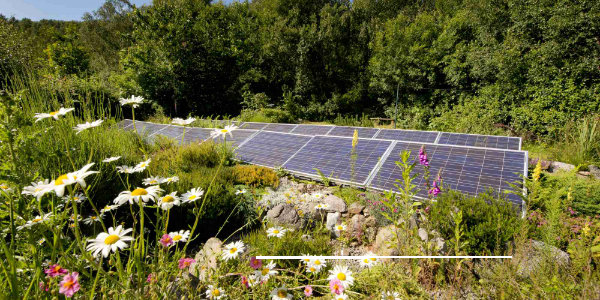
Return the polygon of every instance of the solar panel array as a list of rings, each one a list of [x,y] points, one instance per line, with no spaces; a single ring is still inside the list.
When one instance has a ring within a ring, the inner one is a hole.
[[[262,123],[247,122],[240,124],[240,128],[226,135],[226,141],[233,146],[239,159],[246,162],[273,168],[282,167],[295,174],[320,179],[322,174],[333,181],[369,187],[380,190],[396,190],[395,181],[401,178],[401,171],[396,164],[402,151],[406,150],[411,151],[411,160],[415,161],[420,148],[424,146],[430,161],[430,183],[440,173],[445,188],[457,190],[470,195],[476,195],[488,191],[500,194],[512,189],[510,183],[522,184],[523,176],[527,176],[527,151],[520,151],[521,138],[450,133],[431,131],[383,129],[326,125]],[[200,142],[211,139],[211,134],[215,129],[187,127],[183,136],[183,127],[179,126],[136,121],[137,132],[150,139],[159,135],[172,137],[179,143],[182,137],[185,143]],[[427,198],[423,167],[417,163],[414,172],[418,175],[413,183],[421,188],[417,196]],[[507,198],[516,205],[521,205],[522,199],[517,194],[506,194]],[[124,120],[117,125],[127,130],[133,130],[132,120]],[[355,148],[352,147],[352,137],[356,129],[360,137]],[[221,136],[216,141],[224,141]]]

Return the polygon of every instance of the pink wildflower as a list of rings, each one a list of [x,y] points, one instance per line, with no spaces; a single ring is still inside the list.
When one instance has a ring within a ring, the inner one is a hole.
[[[80,289],[80,285],[78,281],[78,276],[80,275],[76,272],[73,272],[73,273],[65,275],[59,285],[60,286],[59,291],[59,293],[63,294],[67,297],[71,297]]]
[[[164,234],[160,240],[160,243],[165,247],[171,246],[174,242],[170,235],[168,234]]]
[[[332,293],[339,295],[343,293],[344,291],[344,287],[342,282],[338,279],[332,279],[329,284],[330,289]]]
[[[313,288],[310,286],[305,286],[304,291],[305,296],[307,297],[311,297],[313,294]]]
[[[49,292],[47,291],[49,291],[49,287],[45,282],[41,281],[40,283],[39,281],[39,288],[43,291]]]
[[[261,268],[262,266],[262,260],[258,259],[257,260],[254,256],[250,258],[250,266],[254,269],[256,270]]]
[[[250,287],[248,279],[246,276],[242,275],[241,277],[241,281],[242,285],[246,287],[247,288],[249,288]]]
[[[435,196],[434,197],[438,195],[441,191],[437,184],[437,181],[434,181],[433,184],[432,188],[430,189],[428,193],[431,195]]]
[[[156,280],[153,279],[153,274],[151,273],[149,274],[148,274],[146,282],[149,283],[151,283]]]
[[[429,166],[429,162],[427,156],[427,155],[424,149],[424,147],[423,145],[419,151],[419,163],[424,166]]]
[[[55,265],[50,265],[49,268],[44,271],[46,275],[51,277],[55,277],[69,273],[68,272],[68,270],[64,269],[59,265],[57,264],[53,264]]]
[[[191,264],[195,262],[195,260],[191,258],[181,258],[179,261],[179,269],[183,269],[188,268]]]

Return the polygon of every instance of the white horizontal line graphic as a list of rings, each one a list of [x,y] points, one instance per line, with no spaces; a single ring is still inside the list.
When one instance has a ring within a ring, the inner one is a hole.
[[[512,256],[256,256],[256,259],[268,260],[289,259],[311,259],[315,258],[333,260],[361,260],[366,258],[389,259],[512,259]]]

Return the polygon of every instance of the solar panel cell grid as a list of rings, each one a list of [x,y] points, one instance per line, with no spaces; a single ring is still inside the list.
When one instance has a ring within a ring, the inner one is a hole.
[[[171,125],[160,131],[155,134],[155,135],[159,135],[166,136],[171,138],[178,139],[181,135],[183,132],[183,127]],[[186,133],[191,130],[189,127],[187,130],[186,128]]]
[[[311,135],[325,135],[335,126],[314,125],[306,125],[300,124],[294,129],[290,132],[293,133]]]
[[[207,140],[211,138],[210,134],[213,130],[209,129],[201,128],[192,127],[194,128],[186,128],[185,133],[183,137],[183,143],[185,144],[196,143],[200,143]],[[181,136],[178,136],[178,140],[176,141],[180,142]]]
[[[387,139],[392,140],[407,141],[429,143],[434,143],[436,140],[439,132],[425,131],[399,130],[400,129],[381,129],[374,138],[381,139]]]
[[[145,136],[150,136],[164,129],[170,125],[162,124],[157,124],[146,122],[136,121],[136,125],[137,133],[138,133]]]
[[[242,145],[235,151],[241,160],[249,163],[271,167],[278,167],[282,165],[303,146],[312,138],[310,136],[296,135],[272,132],[263,132],[258,133],[253,137]]]
[[[273,124],[268,124],[267,126],[263,128],[263,130],[270,131],[288,133],[290,132],[298,125],[294,124],[287,124],[275,123],[271,123]]]
[[[230,145],[235,148],[237,147],[245,141],[254,134],[258,132],[258,130],[241,129],[237,129],[237,130],[232,131],[230,136],[228,133],[225,137],[225,141],[226,141],[228,145]],[[215,140],[218,142],[222,142],[223,141],[223,137],[219,137]]]
[[[360,184],[364,183],[379,160],[391,144],[391,141],[360,139],[354,151],[352,149],[352,138],[322,136],[315,136],[312,140],[286,163],[283,167],[291,171],[316,177],[320,176],[315,169],[319,169],[324,175],[335,180]]]
[[[326,135],[331,136],[335,136],[352,137],[354,133],[355,130],[359,130],[358,131],[359,138],[371,138],[377,133],[379,129],[374,128],[360,127],[350,127],[340,126],[336,126]]]
[[[245,129],[249,129],[260,130],[266,127],[270,123],[258,123],[248,122],[244,122],[240,127],[240,128]]]
[[[128,119],[123,119],[125,120],[122,120],[118,123],[117,124],[118,127],[122,129],[126,129],[131,126],[133,125],[133,121]]]
[[[468,134],[448,133],[441,133],[440,138],[438,141],[438,144],[454,145],[469,146],[489,148],[503,149],[514,150],[520,150],[520,139],[516,137],[493,136],[479,135]]]
[[[470,195],[475,195],[489,191],[499,193],[511,189],[508,182],[522,183],[522,175],[524,171],[525,152],[519,152],[447,146],[443,145],[427,145],[426,150],[430,163],[431,182],[435,178],[440,170],[443,181],[445,187],[463,192]],[[410,150],[412,162],[416,159],[421,145],[398,142],[373,178],[370,185],[375,188],[386,190],[398,190],[394,185],[395,181],[402,178],[400,169],[395,164],[403,150]],[[413,183],[422,189],[417,196],[427,197],[426,182],[424,178],[424,167],[418,164],[413,171],[420,174]],[[521,199],[508,198],[520,206]]]

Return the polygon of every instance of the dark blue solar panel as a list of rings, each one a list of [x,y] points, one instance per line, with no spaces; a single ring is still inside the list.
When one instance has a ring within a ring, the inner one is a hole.
[[[235,152],[241,160],[249,163],[271,167],[277,167],[281,166],[312,138],[309,136],[262,131],[240,146]]]
[[[133,123],[133,121],[129,119],[124,119],[117,123],[117,126],[122,129],[128,129],[128,127],[131,127]]]
[[[358,131],[359,138],[371,138],[377,133],[379,129],[374,128],[360,127],[351,127],[339,126],[335,126],[327,135],[331,136],[335,136],[352,137],[354,133],[355,130],[359,130]]]
[[[290,132],[293,133],[311,135],[325,135],[335,126],[317,125],[310,125],[300,124],[293,130]]]
[[[429,143],[434,143],[436,140],[439,132],[425,131],[408,130],[392,129],[381,129],[374,138],[381,139],[387,139],[392,140],[407,141]]]
[[[146,122],[139,121],[135,121],[135,128],[137,129],[137,133],[144,136],[150,136],[164,129],[170,125],[164,124],[158,124]],[[132,127],[129,128],[133,128],[133,125]]]
[[[526,161],[525,152],[517,151],[508,151],[439,145],[427,145],[426,150],[430,163],[431,181],[433,181],[440,170],[445,188],[457,190],[470,195],[476,195],[490,190],[496,193],[502,193],[506,190],[512,190],[507,182],[516,182],[522,184]],[[404,150],[410,150],[413,162],[417,157],[421,144],[397,142],[393,149],[371,181],[370,186],[377,189],[399,191],[394,185],[397,179],[402,179],[401,170],[396,166],[395,162],[400,160],[400,153]],[[427,198],[426,182],[423,177],[424,169],[422,165],[416,165],[414,172],[420,174],[413,182],[420,190],[418,196]],[[517,195],[507,197],[517,205],[521,205],[521,200]]]
[[[212,129],[201,128],[193,127],[189,127],[185,129],[185,133],[183,136],[183,132],[182,130],[182,135],[178,136],[176,140],[180,143],[183,138],[183,144],[200,143],[201,143],[209,139],[210,139],[211,135]]]
[[[359,139],[354,153],[352,149],[352,138],[321,136],[315,136],[312,140],[283,166],[288,170],[317,178],[320,176],[315,169],[319,169],[324,175],[335,180],[349,182],[360,185],[364,184],[371,172],[377,164],[380,158],[386,151],[392,142],[388,141],[380,140]]]
[[[270,123],[262,123],[248,122],[244,122],[240,127],[240,128],[245,129],[249,129],[260,130],[266,127]]]
[[[513,150],[520,150],[520,138],[516,137],[497,136],[481,135],[468,134],[450,133],[442,133],[438,141],[438,144],[469,146],[488,148],[504,149]]]
[[[275,123],[271,123],[264,127],[263,130],[268,131],[280,132],[287,133],[291,132],[297,125],[295,124],[289,124]]]
[[[257,130],[243,129],[238,129],[231,131],[231,135],[227,134],[225,137],[225,141],[226,141],[228,145],[230,145],[235,148],[237,147],[245,141],[251,136],[257,132]],[[223,141],[223,137],[221,136],[216,139],[217,142],[221,142]]]
[[[161,130],[154,134],[154,136],[156,136],[160,135],[165,136],[176,139],[180,138],[180,137],[183,132],[183,127],[179,126],[171,125],[165,128],[166,129]],[[186,128],[186,132],[190,131],[191,128]]]

